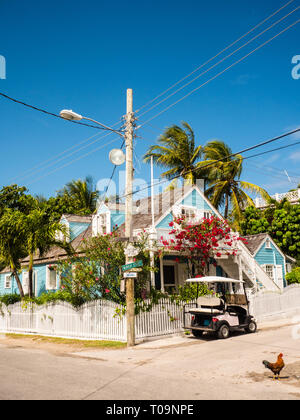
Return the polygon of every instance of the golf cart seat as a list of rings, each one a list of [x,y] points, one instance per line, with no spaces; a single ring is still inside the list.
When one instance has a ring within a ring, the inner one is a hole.
[[[218,314],[223,313],[225,308],[225,304],[223,300],[219,298],[211,297],[199,297],[197,300],[197,308],[193,308],[189,310],[194,313],[197,312],[214,314]]]

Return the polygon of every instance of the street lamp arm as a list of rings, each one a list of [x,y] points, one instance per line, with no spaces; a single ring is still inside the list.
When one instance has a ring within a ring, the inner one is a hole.
[[[106,129],[115,133],[119,135],[123,138],[124,138],[124,134],[123,134],[119,131],[112,129],[112,128],[105,125],[93,119],[85,117],[83,117],[81,118],[89,121],[90,121],[99,125]]]

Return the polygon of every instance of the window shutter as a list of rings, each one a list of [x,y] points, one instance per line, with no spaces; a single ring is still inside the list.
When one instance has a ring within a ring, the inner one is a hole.
[[[276,265],[276,274],[277,282],[279,286],[279,287],[283,288],[283,267],[280,265]]]
[[[22,283],[23,291],[25,295],[29,293],[29,272],[27,271],[23,271],[22,276]]]

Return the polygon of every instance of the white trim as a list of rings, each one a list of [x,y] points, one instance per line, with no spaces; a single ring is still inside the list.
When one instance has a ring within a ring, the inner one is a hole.
[[[259,251],[265,244],[266,240],[269,239],[270,241],[274,246],[279,253],[283,256],[283,257],[285,261],[285,255],[282,250],[278,247],[269,234],[268,233],[266,237],[263,241],[258,247],[256,251],[254,252],[253,256],[254,258]],[[266,248],[269,249],[271,248]],[[254,234],[253,236],[255,236]]]
[[[57,270],[52,270],[48,267],[50,266],[48,264],[46,267],[46,286],[45,284],[46,290],[56,290],[57,288]],[[54,285],[51,285],[51,280],[54,280],[52,279],[51,278],[51,272],[52,272],[55,271],[55,277],[56,275],[55,282],[55,287],[51,287]]]
[[[205,196],[202,192],[197,186],[198,185],[195,185],[192,187],[175,202],[155,223],[155,228],[157,228],[158,224],[171,212],[173,207],[177,206],[190,194],[195,190],[199,193],[201,197],[215,214],[222,220],[226,220],[224,218],[210,202]],[[204,209],[203,209],[203,211],[209,211]],[[196,207],[192,207],[196,209],[198,208]],[[190,206],[185,206],[188,207]]]

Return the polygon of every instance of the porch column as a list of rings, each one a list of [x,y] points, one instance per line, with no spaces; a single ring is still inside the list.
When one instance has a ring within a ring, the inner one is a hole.
[[[155,288],[155,272],[153,271],[150,272],[151,286],[153,288]],[[150,251],[150,264],[152,269],[154,269],[155,262],[154,259],[154,252],[152,251]]]
[[[160,256],[160,275],[161,287],[161,291],[164,293],[165,292],[164,281],[163,263],[163,256]]]
[[[243,281],[243,274],[242,265],[241,256],[238,256],[237,262],[238,261],[239,278],[240,281]],[[244,293],[242,284],[240,284],[239,283],[238,288],[237,292],[240,294],[243,294]]]

